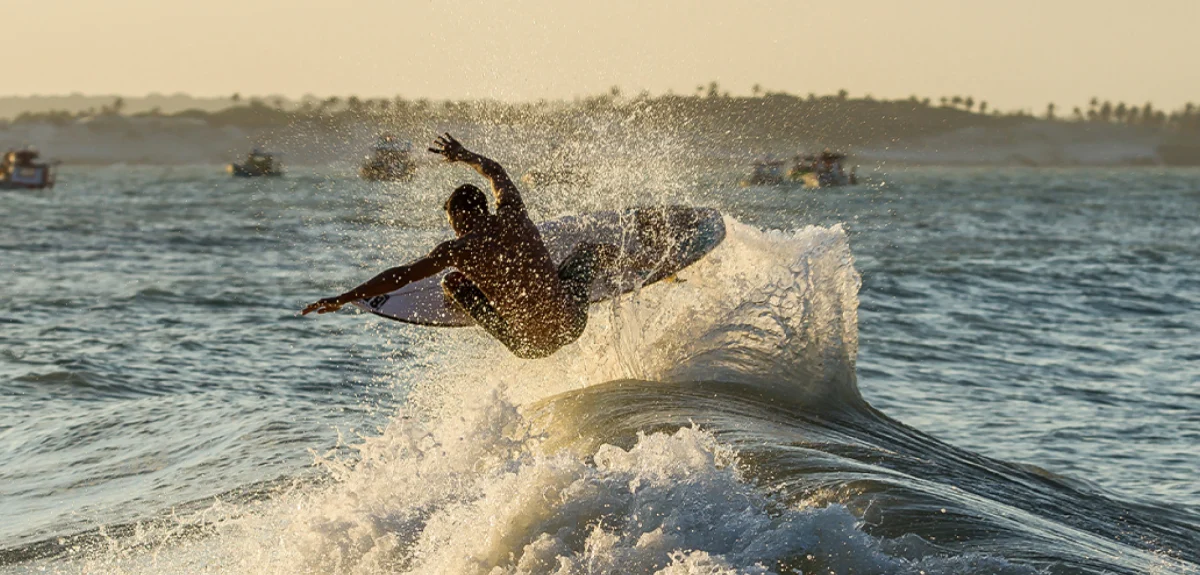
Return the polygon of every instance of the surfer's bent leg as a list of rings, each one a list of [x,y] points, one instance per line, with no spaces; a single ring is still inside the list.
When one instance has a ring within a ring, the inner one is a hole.
[[[573,319],[569,330],[562,334],[562,346],[575,341],[582,333],[586,327],[590,297],[590,290],[592,283],[605,267],[613,267],[618,253],[617,247],[607,244],[582,243],[561,264],[558,271],[559,278],[568,300],[567,305],[573,312]]]
[[[456,271],[448,274],[444,277],[441,283],[444,293],[461,307],[487,332],[519,356],[524,356],[523,345],[514,337],[508,324],[501,316],[487,297],[465,274]]]

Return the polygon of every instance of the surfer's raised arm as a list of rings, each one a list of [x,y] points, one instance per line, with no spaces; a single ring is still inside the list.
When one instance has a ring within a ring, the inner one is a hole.
[[[438,137],[434,145],[428,151],[441,155],[449,162],[462,162],[471,166],[490,181],[497,203],[497,211],[508,210],[513,210],[524,213],[525,209],[518,190],[503,167],[496,161],[468,150],[458,141],[447,133]]]
[[[388,269],[356,287],[340,295],[322,299],[307,306],[302,311],[303,316],[315,311],[320,314],[336,311],[346,304],[355,301],[393,292],[407,285],[434,275],[453,264],[453,255],[456,245],[462,240],[452,240],[439,245],[428,255],[410,264]]]

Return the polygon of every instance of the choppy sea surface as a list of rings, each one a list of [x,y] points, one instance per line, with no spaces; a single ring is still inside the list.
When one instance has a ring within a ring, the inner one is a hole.
[[[475,329],[428,329],[355,313],[301,317],[298,308],[412,258],[449,234],[438,207],[453,185],[478,178],[465,168],[429,164],[409,183],[367,184],[347,170],[296,168],[279,180],[234,180],[211,166],[66,168],[53,191],[0,193],[0,489],[0,573],[1200,573],[1200,170],[879,168],[862,186],[827,190],[738,186],[735,169],[653,165],[638,179],[636,160],[582,186],[524,190],[536,219],[652,202],[713,206],[726,214],[726,242],[678,278],[594,307],[585,336],[547,360],[519,361]],[[504,149],[483,150],[506,162]]]

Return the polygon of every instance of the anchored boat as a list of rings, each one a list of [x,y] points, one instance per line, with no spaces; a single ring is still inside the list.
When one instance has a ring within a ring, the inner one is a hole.
[[[788,179],[795,181],[802,181],[806,187],[814,188],[853,185],[857,184],[856,166],[847,174],[842,166],[848,155],[841,153],[837,153],[826,150],[818,155],[797,155],[794,159],[794,164],[788,172]]]
[[[233,163],[227,166],[227,170],[233,177],[275,177],[283,175],[282,166],[274,153],[265,152],[255,148],[249,153],[245,162],[241,164]]]
[[[0,189],[41,189],[54,187],[55,179],[55,171],[52,163],[38,161],[39,154],[33,147],[14,150],[9,150],[0,161]]]

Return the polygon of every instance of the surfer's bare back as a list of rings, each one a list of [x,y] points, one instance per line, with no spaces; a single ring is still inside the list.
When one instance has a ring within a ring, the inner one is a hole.
[[[439,137],[429,151],[442,156],[447,162],[468,164],[489,180],[496,200],[496,213],[490,213],[487,196],[476,186],[463,183],[449,197],[443,206],[456,237],[435,247],[428,255],[408,265],[391,268],[347,292],[307,305],[302,314],[334,312],[347,303],[389,293],[450,268],[457,270],[446,275],[441,284],[446,296],[464,309],[482,327],[521,358],[545,357],[577,339],[586,326],[589,286],[600,268],[611,265],[617,251],[610,245],[582,244],[557,269],[535,225],[530,219],[517,189],[500,163],[468,150],[448,133]]]

